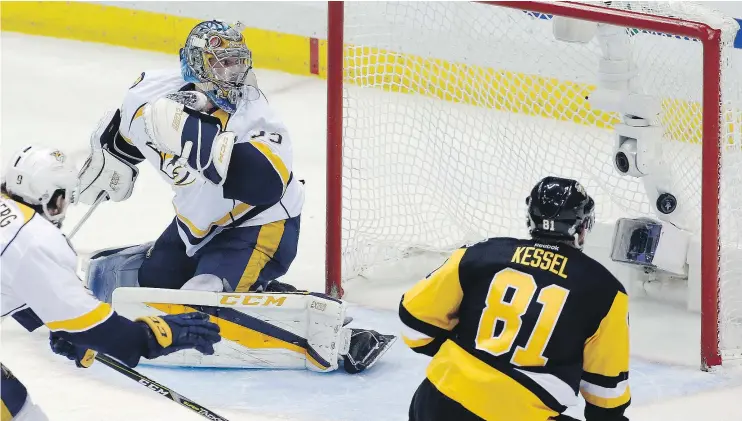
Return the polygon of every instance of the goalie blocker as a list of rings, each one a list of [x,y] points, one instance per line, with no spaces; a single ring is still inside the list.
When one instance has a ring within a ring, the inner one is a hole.
[[[102,301],[109,302],[118,313],[130,319],[146,316],[199,312],[208,314],[211,321],[220,326],[221,341],[215,346],[213,355],[205,356],[187,350],[174,353],[148,363],[156,365],[242,368],[301,369],[323,372],[336,370],[342,361],[345,370],[352,374],[370,368],[397,341],[394,335],[383,335],[372,330],[343,327],[349,322],[344,302],[322,294],[303,291],[287,293],[249,293],[223,292],[222,282],[213,275],[200,275],[193,278],[180,289],[143,288],[138,285],[137,272],[151,244],[108,249],[93,254],[86,268],[86,283],[92,293]]]

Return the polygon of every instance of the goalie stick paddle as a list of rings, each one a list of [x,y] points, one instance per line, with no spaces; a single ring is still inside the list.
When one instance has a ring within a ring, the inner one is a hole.
[[[212,411],[160,384],[152,380],[138,372],[128,367],[105,355],[97,354],[95,358],[98,361],[148,388],[173,401],[187,408],[212,421],[229,421],[225,418],[218,415]]]

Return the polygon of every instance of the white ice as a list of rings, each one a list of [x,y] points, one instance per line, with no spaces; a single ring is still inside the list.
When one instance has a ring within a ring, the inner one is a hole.
[[[79,162],[85,158],[89,133],[106,108],[117,107],[126,89],[143,70],[178,65],[176,57],[101,45],[1,33],[1,109],[2,163],[18,147],[29,142],[64,148]],[[140,365],[137,370],[232,420],[405,420],[408,403],[424,373],[427,358],[414,354],[399,342],[375,368],[354,377],[341,372],[322,374],[301,371],[176,369]],[[45,329],[29,334],[10,319],[2,323],[2,361],[26,384],[33,399],[45,409],[51,420],[196,420],[201,418],[98,363],[88,370],[77,369],[67,360],[50,352]],[[258,71],[261,87],[286,121],[295,142],[295,172],[306,181],[307,201],[303,214],[299,254],[285,280],[303,288],[322,291],[324,282],[324,201],[325,81],[310,77],[298,77],[276,72]],[[742,380],[736,372],[703,373],[693,366],[652,362],[650,345],[644,344],[639,356],[632,358],[631,386],[634,399],[628,413],[634,421],[742,420]],[[148,166],[142,165],[140,179],[131,199],[120,204],[102,204],[72,241],[82,254],[99,248],[152,241],[173,217],[169,189]],[[396,331],[400,325],[393,310],[404,287],[395,284],[374,289],[373,308],[354,304],[350,310],[357,326],[372,326],[379,331]],[[73,227],[86,210],[85,206],[70,210],[65,230]],[[686,317],[678,310],[666,310],[670,315],[663,320],[669,331],[678,325],[672,317]],[[678,328],[678,336],[687,334]]]

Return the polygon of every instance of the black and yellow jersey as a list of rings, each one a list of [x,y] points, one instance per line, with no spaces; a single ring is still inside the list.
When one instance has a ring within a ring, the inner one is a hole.
[[[508,238],[495,238],[456,250],[444,264],[404,294],[399,309],[400,317],[406,328],[404,340],[414,350],[434,357],[427,369],[427,377],[439,391],[485,420],[500,421],[546,421],[577,403],[577,391],[581,392],[587,403],[585,414],[587,420],[622,420],[624,411],[631,401],[628,383],[629,351],[628,297],[622,284],[603,266],[580,251],[567,245],[542,244],[537,241]]]

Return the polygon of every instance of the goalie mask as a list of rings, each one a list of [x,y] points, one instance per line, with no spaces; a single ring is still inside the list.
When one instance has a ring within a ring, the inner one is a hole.
[[[574,180],[555,177],[546,177],[534,186],[530,194],[526,199],[527,209],[527,225],[531,236],[535,239],[566,241],[581,249],[584,239],[584,235],[591,230],[594,222],[594,201],[587,193],[582,185]]]
[[[12,198],[29,206],[41,214],[48,220],[59,227],[65,216],[68,205],[76,202],[78,186],[77,170],[68,160],[65,154],[58,150],[31,146],[27,146],[15,153],[9,161],[7,170],[3,177],[3,192]]]
[[[237,103],[246,96],[257,96],[257,84],[252,70],[252,56],[240,31],[242,25],[238,23],[233,26],[221,21],[213,20],[199,23],[192,29],[187,38],[185,45],[180,51],[181,71],[185,81],[193,83],[207,95],[218,107],[231,114],[236,111]]]

